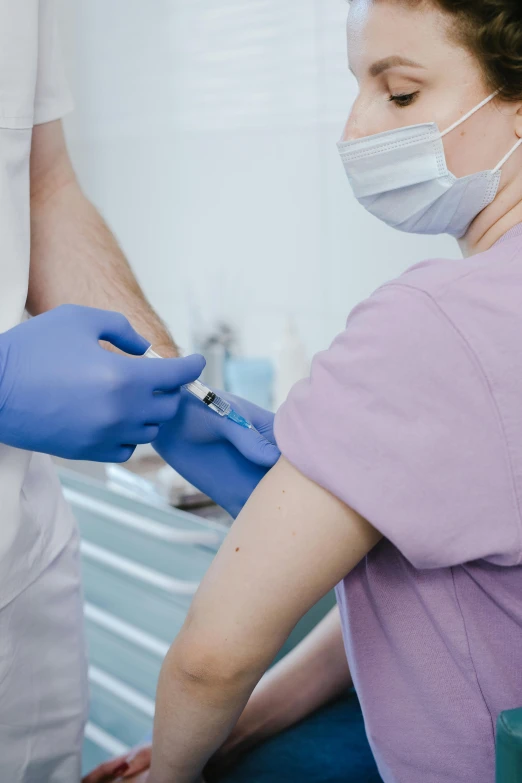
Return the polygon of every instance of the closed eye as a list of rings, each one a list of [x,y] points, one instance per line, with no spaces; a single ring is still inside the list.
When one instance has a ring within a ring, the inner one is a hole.
[[[400,94],[390,95],[388,101],[395,103],[395,105],[401,108],[406,107],[412,104],[419,94],[419,91],[407,94]]]

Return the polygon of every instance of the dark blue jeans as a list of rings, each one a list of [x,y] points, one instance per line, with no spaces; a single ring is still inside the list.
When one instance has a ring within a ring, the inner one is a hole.
[[[351,690],[346,695],[329,704],[283,732],[265,741],[244,754],[230,770],[211,777],[212,783],[295,783],[382,783],[366,738],[361,710],[355,693]]]

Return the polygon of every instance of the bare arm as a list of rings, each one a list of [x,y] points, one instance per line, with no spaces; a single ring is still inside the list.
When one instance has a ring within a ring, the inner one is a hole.
[[[243,712],[229,737],[211,760],[211,767],[218,768],[228,765],[240,754],[263,740],[284,730],[346,691],[352,683],[345,652],[341,628],[339,610],[336,605],[301,642],[264,675],[254,690]]]
[[[66,302],[123,312],[139,332],[150,341],[163,356],[175,356],[178,352],[164,325],[148,303],[125,258],[115,239],[99,214],[83,194],[74,173],[66,147],[61,122],[56,121],[35,126],[33,133],[31,159],[31,262],[27,309],[34,316]]]
[[[264,675],[256,687],[231,734],[222,747],[213,755],[204,771],[204,778],[209,781],[233,763],[240,754],[265,739],[291,726],[334,698],[345,692],[352,682],[344,649],[338,608],[334,607],[302,641]],[[113,775],[115,770],[130,759],[127,754],[101,765],[85,778],[84,783],[100,783]],[[141,780],[132,776],[150,768],[151,747],[146,745],[133,752],[128,773],[130,780]]]
[[[300,617],[350,571],[379,540],[381,536],[367,521],[328,492],[307,479],[282,458],[260,484],[236,521],[198,590],[182,630],[166,656],[158,686],[150,783],[192,783],[197,779],[209,757],[223,744],[241,715],[255,686]]]

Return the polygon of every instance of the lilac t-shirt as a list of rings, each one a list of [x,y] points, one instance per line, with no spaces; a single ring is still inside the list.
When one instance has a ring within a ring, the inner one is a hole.
[[[487,252],[462,260],[437,259],[423,262],[382,287],[350,313],[346,328],[328,350],[315,356],[310,378],[298,383],[276,416],[276,438],[283,455],[307,476],[333,493],[369,520],[385,537],[336,588],[349,664],[362,706],[369,739],[384,783],[494,783],[495,722],[500,710],[522,706],[522,566],[521,526],[522,476],[522,223],[509,232]]]

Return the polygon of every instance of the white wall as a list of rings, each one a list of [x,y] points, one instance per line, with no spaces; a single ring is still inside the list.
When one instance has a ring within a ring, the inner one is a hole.
[[[67,0],[64,23],[65,41],[77,111],[66,121],[67,140],[82,184],[118,236],[149,298],[185,348],[190,348],[191,321],[196,311],[208,313],[209,319],[226,318],[240,329],[246,354],[269,355],[288,313],[294,314],[310,354],[326,346],[343,325],[350,308],[380,284],[426,256],[459,256],[455,243],[447,238],[420,238],[393,232],[363,212],[351,195],[335,145],[355,93],[355,83],[346,68],[344,33],[346,2],[338,0]]]

